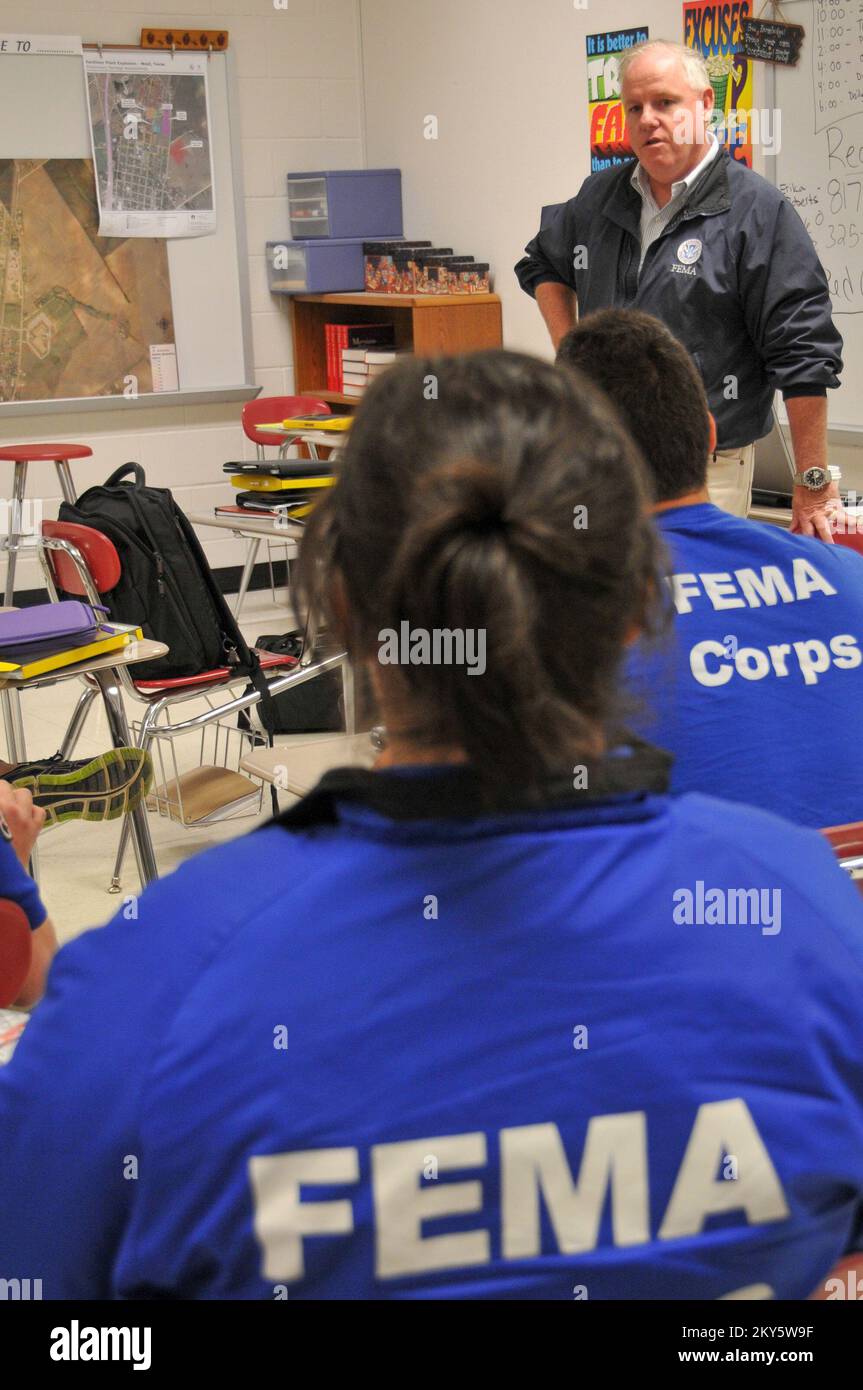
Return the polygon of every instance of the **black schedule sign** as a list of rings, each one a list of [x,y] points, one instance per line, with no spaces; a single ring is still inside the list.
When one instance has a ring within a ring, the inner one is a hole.
[[[802,26],[773,20],[749,18],[741,22],[743,53],[747,58],[795,67],[798,61],[805,31]]]

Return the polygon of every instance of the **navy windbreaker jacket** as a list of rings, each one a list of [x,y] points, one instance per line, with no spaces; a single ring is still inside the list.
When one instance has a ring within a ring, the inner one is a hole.
[[[718,448],[729,449],[745,445],[770,433],[772,396],[777,389],[787,396],[820,395],[840,382],[842,340],[833,323],[827,278],[799,214],[773,185],[722,151],[693,186],[667,228],[650,248],[639,274],[641,198],[631,184],[632,164],[590,175],[574,198],[561,205],[529,245],[515,269],[522,288],[533,296],[538,285],[551,280],[575,289],[581,315],[607,307],[634,307],[661,319],[692,354],[701,373],[718,430]]]

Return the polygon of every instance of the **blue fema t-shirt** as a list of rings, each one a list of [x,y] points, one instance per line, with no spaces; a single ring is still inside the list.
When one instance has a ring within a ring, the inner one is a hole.
[[[627,666],[630,686],[639,706],[632,722],[644,736],[675,754],[672,790],[698,791],[759,806],[804,825],[823,827],[863,820],[863,763],[857,743],[863,720],[863,557],[850,550],[728,515],[709,503],[673,508],[655,518],[671,555],[671,588],[675,611],[674,630],[666,643],[650,653],[637,646]]]
[[[144,892],[136,916],[88,933],[59,952],[47,992],[0,1084],[0,1278],[41,1277],[44,1297],[607,1299],[805,1298],[845,1251],[859,1246],[863,1182],[863,904],[820,836],[754,810],[695,796],[626,795],[606,804],[480,820],[393,820],[361,803],[340,803],[337,821],[290,832],[277,824],[198,857]],[[427,807],[431,773],[403,778],[397,793]]]

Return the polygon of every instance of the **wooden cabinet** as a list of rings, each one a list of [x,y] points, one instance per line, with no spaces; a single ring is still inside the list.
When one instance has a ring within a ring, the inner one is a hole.
[[[326,390],[326,357],[324,328],[327,323],[393,323],[396,347],[423,355],[454,354],[502,346],[502,316],[500,298],[493,294],[438,296],[430,295],[416,296],[358,293],[354,294],[314,294],[293,296],[294,391],[298,394],[315,396],[330,403],[355,407],[359,399]]]

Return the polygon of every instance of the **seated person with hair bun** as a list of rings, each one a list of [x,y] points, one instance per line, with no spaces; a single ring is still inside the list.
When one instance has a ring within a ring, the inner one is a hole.
[[[389,741],[376,769],[331,771],[305,799],[253,833],[191,860],[144,892],[134,925],[119,917],[60,950],[43,1002],[0,1082],[0,1272],[39,1270],[45,1298],[365,1299],[616,1299],[803,1298],[857,1242],[863,1203],[863,906],[820,836],[755,810],[698,796],[668,796],[668,755],[622,734],[618,678],[628,640],[655,625],[662,564],[639,454],[606,399],[585,381],[519,353],[485,352],[458,358],[404,359],[374,383],[360,406],[335,487],[313,512],[301,554],[304,593],[370,676]]]

